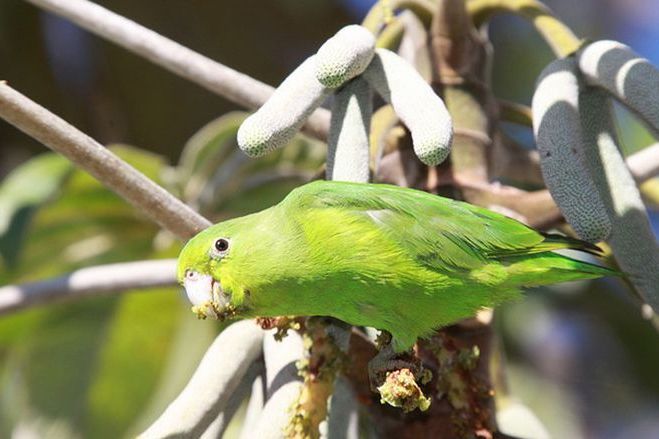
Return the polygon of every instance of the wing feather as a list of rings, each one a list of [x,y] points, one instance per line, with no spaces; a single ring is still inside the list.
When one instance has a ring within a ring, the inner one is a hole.
[[[355,215],[355,220],[371,221],[372,225],[379,228],[391,239],[404,248],[422,264],[433,270],[470,270],[480,267],[489,261],[540,253],[565,248],[573,248],[593,252],[598,248],[581,241],[556,235],[545,235],[515,220],[483,208],[416,190],[381,184],[363,184],[328,181],[317,181],[296,189],[283,202],[284,207],[293,205],[303,211],[309,209],[340,208],[347,214]]]

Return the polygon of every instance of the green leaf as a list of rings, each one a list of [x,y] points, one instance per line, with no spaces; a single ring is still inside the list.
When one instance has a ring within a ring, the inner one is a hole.
[[[40,209],[35,216],[23,249],[22,262],[10,272],[14,280],[35,280],[61,274],[83,266],[138,259],[153,252],[153,238],[158,230],[156,226],[121,198],[106,188],[84,171],[75,170],[60,188],[59,196]],[[164,160],[160,156],[123,145],[111,147],[116,154],[150,178],[156,180],[165,166]]]
[[[320,142],[298,135],[285,147],[258,159],[250,159],[237,149],[223,162],[218,166],[199,195],[199,206],[203,214],[208,215],[218,212],[227,210],[226,203],[230,200],[238,198],[248,198],[247,192],[253,193],[263,190],[269,193],[276,192],[275,200],[279,202],[285,192],[302,183],[310,180],[317,172],[325,157],[325,146]],[[246,209],[238,209],[239,213],[252,212],[254,205],[261,209],[269,206],[263,204],[255,203],[249,200],[243,200],[251,206]]]
[[[74,428],[80,425],[86,406],[86,390],[95,372],[97,352],[102,345],[106,326],[111,319],[116,298],[104,298],[99,300],[87,300],[71,304],[54,306],[33,331],[16,347],[21,361],[15,364],[24,375],[28,391],[28,402],[35,412],[50,419],[64,419]]]
[[[166,360],[163,365],[163,370],[157,387],[140,415],[127,432],[129,437],[134,437],[148,428],[165,410],[184,388],[199,365],[202,358],[218,333],[232,322],[226,322],[220,323],[204,321],[192,318],[189,309],[186,307],[179,310],[178,325]]]
[[[178,179],[185,187],[183,193],[185,199],[193,198],[199,189],[212,174],[217,166],[226,159],[229,155],[237,150],[236,136],[239,127],[248,114],[244,112],[230,112],[208,123],[193,135],[183,148],[178,167]]]
[[[181,301],[174,289],[162,289],[157,291],[123,295],[114,318],[108,329],[107,335],[98,359],[98,369],[89,390],[88,420],[86,427],[85,437],[103,438],[119,438],[139,415],[157,386],[163,365],[166,360],[180,315]]]
[[[114,432],[123,430],[133,420],[120,416],[107,416],[107,421],[100,422],[100,413],[90,406],[90,386],[110,382],[112,368],[108,371],[106,361],[120,374],[127,373],[128,356],[136,356],[135,367],[153,378],[135,381],[128,379],[121,386],[114,381],[112,387],[135,395],[131,402],[140,403],[153,386],[160,371],[156,363],[165,355],[150,345],[144,330],[131,334],[130,329],[154,322],[148,335],[152,342],[162,346],[172,333],[170,318],[173,310],[182,307],[171,290],[162,293],[94,298],[42,308],[0,319],[0,357],[13,359],[2,363],[3,376],[23,376],[27,407],[17,419],[11,417],[11,405],[0,405],[0,419],[12,419],[16,423],[43,419],[64,424],[79,435],[90,425]],[[41,206],[30,223],[20,263],[11,270],[0,270],[0,278],[3,282],[30,281],[60,275],[80,267],[104,263],[150,258],[155,254],[153,239],[159,229],[127,203],[84,172],[76,170],[63,180],[47,204]],[[160,156],[125,146],[112,147],[114,152],[149,177],[157,181],[166,164]],[[121,407],[105,406],[109,414],[121,413]],[[1,388],[0,395],[11,400],[13,395]],[[142,359],[147,352],[154,357],[147,362]],[[140,340],[144,346],[131,345],[133,340]],[[137,409],[134,404],[131,409],[134,413]]]
[[[24,239],[25,233],[36,208],[42,205],[52,198],[60,188],[63,182],[72,169],[71,165],[66,159],[53,153],[46,153],[32,158],[11,172],[0,185],[0,255],[8,267],[15,267],[18,263],[19,252]]]
[[[244,191],[276,185],[283,181],[285,187],[290,189],[295,184],[307,180],[314,174],[324,159],[325,153],[325,146],[320,142],[298,135],[284,148],[259,159],[250,159],[237,147],[236,136],[239,127],[248,114],[243,112],[231,112],[212,121],[197,132],[186,144],[177,167],[169,170],[165,178],[171,187],[176,187],[185,201],[206,215],[223,209],[222,203],[228,199],[240,196]]]

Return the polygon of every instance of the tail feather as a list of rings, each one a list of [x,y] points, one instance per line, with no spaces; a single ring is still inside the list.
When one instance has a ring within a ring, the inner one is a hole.
[[[579,250],[597,256],[603,256],[603,250],[596,245],[582,240],[562,235],[543,233],[545,237],[543,244],[551,246],[556,246],[558,247],[553,249],[568,249]]]
[[[621,276],[622,274],[612,269],[587,262],[581,261],[554,253],[548,252],[535,255],[507,258],[508,283],[512,285],[537,286],[582,279],[592,279],[607,276]]]
[[[594,244],[574,238],[556,234],[551,234],[543,233],[544,240],[530,247],[520,248],[513,250],[502,251],[501,249],[497,249],[496,253],[489,256],[499,259],[506,259],[512,257],[539,254],[560,250],[568,249],[582,251],[597,256],[603,256],[603,250]]]

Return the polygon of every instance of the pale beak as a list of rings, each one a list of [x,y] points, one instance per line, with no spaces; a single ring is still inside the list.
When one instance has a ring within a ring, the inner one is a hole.
[[[229,302],[227,295],[223,293],[220,282],[215,280],[211,275],[203,274],[190,270],[185,273],[183,284],[188,298],[193,305],[192,310],[201,318],[211,317],[215,319],[221,319],[226,317],[227,306]]]

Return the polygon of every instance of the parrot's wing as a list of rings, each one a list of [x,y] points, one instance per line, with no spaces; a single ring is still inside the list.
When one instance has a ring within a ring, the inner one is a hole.
[[[595,252],[597,248],[581,241],[554,235],[545,235],[511,218],[476,206],[419,191],[389,185],[365,184],[325,181],[316,181],[292,192],[283,203],[299,206],[301,211],[312,209],[340,209],[344,215],[353,216],[355,220],[368,220],[388,237],[402,246],[422,264],[432,269],[451,270],[470,270],[481,266],[489,261],[567,248],[574,248]]]

